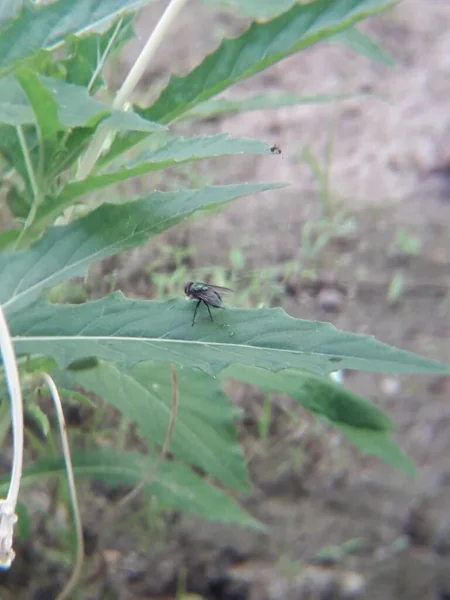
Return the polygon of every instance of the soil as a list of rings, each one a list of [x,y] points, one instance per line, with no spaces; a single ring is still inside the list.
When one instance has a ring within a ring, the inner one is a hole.
[[[313,282],[296,273],[287,282],[279,303],[294,317],[332,321],[339,329],[375,335],[380,340],[442,361],[450,358],[450,3],[446,0],[409,0],[362,25],[397,62],[394,68],[377,65],[335,44],[318,45],[287,60],[239,86],[227,96],[240,97],[270,92],[306,94],[367,93],[341,103],[303,105],[214,119],[196,124],[194,133],[226,132],[231,135],[263,139],[282,148],[282,155],[215,162],[200,173],[218,183],[248,180],[288,181],[291,187],[238,201],[220,214],[179,227],[166,238],[173,244],[194,244],[197,252],[193,270],[207,264],[227,265],[229,250],[243,247],[247,266],[253,269],[296,261],[314,271]],[[136,522],[125,530],[119,523],[91,586],[86,586],[82,598],[170,599],[180,590],[211,600],[287,600],[351,598],[373,600],[443,600],[450,598],[450,586],[444,580],[450,570],[450,378],[402,377],[346,373],[344,384],[382,407],[396,423],[400,447],[418,465],[417,475],[411,478],[373,459],[361,456],[336,434],[316,422],[286,398],[274,398],[274,418],[267,439],[260,440],[254,428],[264,396],[244,386],[233,386],[232,395],[248,414],[240,430],[254,487],[251,497],[241,499],[244,506],[268,526],[265,534],[204,522],[182,515],[171,515],[143,537]],[[228,14],[218,15],[195,2],[181,15],[168,42],[145,79],[148,85],[164,79],[168,71],[185,72],[216,46],[218,34],[236,35],[244,23]],[[19,551],[14,568],[0,580],[1,599],[51,599],[65,574],[42,565],[42,555],[32,541]],[[322,157],[330,129],[333,133],[329,221],[332,234],[325,248],[310,257],[302,244],[305,223],[319,222],[321,211],[318,186],[301,156],[305,147]],[[136,276],[155,252],[155,243],[116,263],[119,285],[125,292],[148,296],[150,290],[135,286]],[[144,38],[161,8],[158,3],[140,17],[138,29]],[[120,59],[123,73],[133,61],[142,41],[137,39]],[[85,529],[94,555],[99,523],[88,518]],[[405,233],[420,243],[414,252],[394,241]],[[343,211],[353,230],[341,233],[336,218]],[[94,502],[110,502],[100,489]],[[399,294],[392,286],[401,281]]]

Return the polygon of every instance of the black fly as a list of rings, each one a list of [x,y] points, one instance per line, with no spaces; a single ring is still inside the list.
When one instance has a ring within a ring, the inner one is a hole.
[[[211,321],[214,321],[210,310],[210,306],[218,308],[223,308],[222,299],[219,292],[232,292],[233,290],[224,287],[211,285],[201,282],[194,282],[190,281],[184,287],[184,292],[188,298],[198,300],[197,304],[195,308],[192,323],[194,326],[196,314],[200,304],[203,303],[207,307]]]

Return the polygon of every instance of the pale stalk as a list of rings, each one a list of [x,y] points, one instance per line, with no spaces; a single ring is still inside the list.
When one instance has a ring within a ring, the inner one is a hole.
[[[23,458],[23,441],[24,437],[23,422],[23,406],[19,375],[12,339],[9,330],[2,308],[0,306],[0,344],[6,380],[11,400],[11,417],[13,437],[13,447],[14,447],[12,472],[10,485],[6,501],[14,508],[17,503],[22,472]]]
[[[15,512],[19,492],[23,466],[23,452],[24,434],[23,403],[18,368],[13,344],[8,325],[2,308],[0,305],[0,344],[4,373],[11,401],[11,419],[13,443],[13,460],[11,478],[6,500],[0,500],[0,563],[3,568],[8,568],[14,559],[14,552],[12,548],[13,538],[13,527],[17,519]]]
[[[58,390],[53,380],[46,372],[41,375],[45,381],[48,388],[55,407],[59,426],[63,453],[66,469],[69,494],[72,506],[75,528],[77,544],[77,550],[74,565],[70,579],[55,600],[63,600],[69,598],[81,577],[81,573],[84,557],[84,544],[81,518],[77,496],[75,482],[65,421],[61,402]]]
[[[171,0],[145,45],[118,92],[112,104],[112,110],[122,110],[125,105],[129,100],[137,84],[147,68],[157,49],[163,40],[169,28],[187,0]],[[78,180],[83,180],[89,175],[102,151],[110,130],[108,128],[100,126],[97,130],[89,147],[80,162],[76,178]]]
[[[132,490],[117,503],[117,508],[121,509],[137,497],[144,487],[150,483],[154,475],[165,458],[169,450],[170,444],[175,426],[179,402],[179,395],[178,380],[176,370],[173,364],[170,365],[172,388],[172,400],[170,418],[168,427],[165,439],[160,453],[152,468],[144,479]]]
[[[111,529],[111,524],[115,515],[139,495],[140,492],[150,483],[162,462],[168,453],[176,422],[179,404],[179,391],[177,374],[174,365],[170,363],[171,381],[172,392],[171,395],[171,409],[168,427],[161,451],[158,456],[153,466],[145,476],[140,483],[135,486],[132,490],[111,507],[102,526],[102,532],[98,546],[102,549],[104,545],[106,535]]]

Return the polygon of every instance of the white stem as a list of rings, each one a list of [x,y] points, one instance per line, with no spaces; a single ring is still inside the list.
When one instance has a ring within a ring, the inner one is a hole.
[[[2,355],[4,370],[11,401],[11,416],[13,439],[13,464],[10,485],[6,501],[14,511],[17,503],[22,473],[23,459],[23,443],[24,437],[23,414],[23,406],[19,375],[15,353],[11,337],[6,319],[3,310],[0,305],[0,346]]]
[[[187,0],[171,0],[144,47],[118,92],[112,104],[113,110],[122,110],[124,106],[134,91],[137,84],[147,68],[150,61],[155,54],[158,47],[164,38],[169,28]],[[96,132],[91,143],[79,165],[76,180],[83,180],[88,176],[100,155],[109,132],[108,128],[99,127]]]
[[[129,73],[118,92],[112,106],[119,111],[129,99],[135,88],[138,82],[144,73],[150,61],[155,54],[158,47],[165,37],[166,33],[187,0],[171,0],[162,16],[149,38],[147,42]]]
[[[47,373],[43,373],[42,375],[49,389],[56,411],[60,432],[64,459],[66,468],[69,493],[71,501],[75,525],[77,544],[77,551],[74,565],[70,579],[55,600],[63,600],[69,597],[72,593],[80,578],[84,557],[84,546],[82,524],[77,496],[69,445],[66,429],[65,419],[58,390],[53,380]]]
[[[5,500],[0,500],[0,566],[4,569],[9,568],[15,556],[13,549],[13,529],[17,519],[15,511],[19,493],[23,464],[24,425],[23,420],[23,405],[18,368],[12,340],[9,329],[2,307],[0,305],[0,345],[4,372],[11,400],[11,418],[13,442],[13,460],[11,478],[8,493]]]

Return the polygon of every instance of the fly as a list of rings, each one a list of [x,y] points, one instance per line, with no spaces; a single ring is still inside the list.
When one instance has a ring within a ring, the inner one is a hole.
[[[215,322],[211,313],[210,306],[217,308],[223,308],[222,298],[220,293],[234,291],[229,288],[211,285],[201,282],[194,282],[190,281],[184,287],[184,294],[190,299],[198,300],[195,308],[192,323],[192,327],[194,324],[197,311],[202,302],[207,308],[211,321]]]

